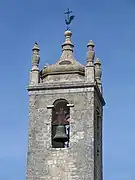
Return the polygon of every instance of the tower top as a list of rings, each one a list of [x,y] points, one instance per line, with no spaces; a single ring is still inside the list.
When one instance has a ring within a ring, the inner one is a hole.
[[[60,57],[56,63],[46,66],[41,70],[41,74],[42,78],[43,78],[49,75],[56,74],[74,74],[76,71],[76,74],[82,74],[84,75],[85,68],[84,65],[80,64],[75,58],[73,52],[74,45],[71,40],[72,32],[69,30],[64,31],[65,39],[62,45],[62,53]]]
[[[34,43],[32,59],[32,68],[30,72],[30,80],[28,88],[29,96],[29,132],[27,166],[27,180],[37,179],[52,180],[99,180],[103,180],[102,175],[102,123],[103,107],[105,104],[102,93],[101,70],[101,64],[98,58],[95,62],[95,50],[93,40],[86,44],[87,48],[85,64],[82,64],[77,61],[74,55],[74,44],[72,41],[72,32],[69,30],[68,25],[71,21],[70,16],[67,20],[67,29],[64,33],[64,40],[61,46],[61,55],[55,63],[46,65],[40,70],[39,63],[40,58],[39,55],[39,48],[37,43]],[[68,9],[67,16],[71,13]]]

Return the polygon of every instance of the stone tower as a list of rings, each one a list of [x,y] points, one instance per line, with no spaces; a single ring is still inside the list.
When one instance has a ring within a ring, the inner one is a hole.
[[[105,104],[102,93],[101,72],[101,64],[99,59],[94,60],[95,56],[94,45],[93,41],[89,41],[87,48],[87,52],[85,65],[80,64],[74,57],[73,52],[73,48],[74,46],[71,41],[72,32],[68,30],[65,33],[65,40],[62,46],[62,53],[60,59],[54,64],[44,66],[43,69],[39,70],[39,64],[40,60],[39,53],[40,50],[36,42],[33,48],[32,67],[30,73],[30,78],[28,87],[29,99],[29,139],[28,144],[27,167],[27,180],[102,180],[102,121],[103,107]]]

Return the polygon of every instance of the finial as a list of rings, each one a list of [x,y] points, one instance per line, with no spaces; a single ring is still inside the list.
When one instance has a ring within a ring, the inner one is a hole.
[[[47,62],[44,67],[45,68],[47,68],[49,65]]]
[[[72,64],[76,63],[76,61],[73,54],[73,49],[74,45],[73,45],[71,40],[72,32],[70,30],[66,30],[64,33],[65,39],[64,43],[62,45],[62,53],[60,58],[57,62],[56,64],[60,65],[65,64]]]
[[[95,46],[92,40],[91,39],[87,45],[88,50],[87,53],[87,65],[92,65],[94,61],[95,55],[94,46],[95,48]]]
[[[91,39],[87,45],[87,47],[91,46],[94,47],[95,47],[95,46],[92,40]]]
[[[35,50],[40,51],[39,46],[38,48],[38,44],[35,40],[35,42],[34,46],[32,50],[34,51]]]
[[[66,50],[70,50],[73,51],[73,48],[74,46],[71,41],[72,32],[70,30],[66,30],[68,31],[65,31],[64,36],[65,34],[65,40],[63,44],[62,45],[62,51]]]
[[[95,66],[95,78],[99,87],[100,91],[102,89],[101,76],[102,76],[101,63],[99,59],[100,58],[97,58],[94,64]]]
[[[101,63],[99,58],[96,58],[95,63],[93,64],[100,66],[101,66]]]
[[[66,13],[65,11],[66,16],[65,19],[65,21],[67,28],[66,30],[69,30],[69,23],[70,25],[75,16],[73,15],[69,15],[73,12],[69,10],[69,7]]]
[[[72,36],[72,32],[68,30],[67,31],[66,30],[64,34],[66,38],[66,39],[71,37]]]
[[[40,59],[39,54],[40,48],[39,50],[38,44],[36,41],[32,50],[33,51],[32,62],[32,69],[36,69],[35,68],[37,69],[39,64]]]

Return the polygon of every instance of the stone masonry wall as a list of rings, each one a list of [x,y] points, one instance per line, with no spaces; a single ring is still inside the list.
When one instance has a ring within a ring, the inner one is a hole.
[[[27,171],[27,180],[94,180],[94,124],[93,126],[94,118],[94,87],[88,87],[90,88],[58,89],[52,90],[30,91],[29,94],[29,105],[30,103],[29,112],[29,143],[28,148]],[[74,104],[74,107],[71,107],[70,120],[71,125],[70,136],[70,147],[62,149],[56,148],[51,148],[51,109],[47,109],[47,105],[52,105],[55,100],[61,98],[65,98],[69,103]]]
[[[94,101],[95,99],[95,111],[98,108],[100,116],[100,118],[98,120],[100,121],[99,124],[99,141],[97,141],[97,138],[96,135],[94,139],[95,143],[95,158],[94,156],[95,162],[95,180],[102,180],[103,173],[102,172],[102,126],[103,108],[101,103],[98,97],[98,95],[95,91],[95,93],[94,97],[95,95]],[[96,116],[95,123],[95,133],[97,132],[97,118]],[[99,146],[99,151],[100,151],[97,157],[97,146]]]
[[[69,82],[70,80],[70,82],[74,81],[72,82],[77,81],[84,81],[84,76],[80,75],[76,73],[72,74],[62,74],[64,75],[59,74],[49,75],[44,78],[43,81],[43,82],[47,83],[45,82],[50,82],[48,83],[52,82],[56,83],[56,82],[60,83],[58,82]]]

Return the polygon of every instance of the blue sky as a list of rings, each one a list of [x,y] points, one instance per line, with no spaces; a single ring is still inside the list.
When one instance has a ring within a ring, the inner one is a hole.
[[[1,104],[0,133],[0,180],[25,180],[27,143],[28,105],[28,94],[26,88],[28,83],[29,71],[31,67],[31,50],[35,40],[38,42],[41,50],[41,58],[40,67],[43,67],[45,63],[53,63],[60,57],[61,51],[61,45],[64,39],[63,33],[65,29],[64,18],[63,14],[68,7],[73,11],[76,17],[72,25],[72,31],[73,33],[72,40],[75,46],[75,56],[81,63],[85,63],[86,51],[87,42],[92,39],[96,46],[96,56],[100,58],[102,62],[104,91],[104,96],[107,104],[104,109],[104,165],[104,180],[133,180],[135,177],[135,173],[134,169],[135,165],[134,157],[135,147],[135,120],[133,112],[135,111],[135,83],[134,79],[135,65],[135,9],[135,2],[132,0],[94,0],[96,1],[88,0],[79,1],[67,0],[42,0],[38,1],[32,0],[25,0],[21,1],[15,0],[0,0],[0,80],[1,84],[0,93]]]

